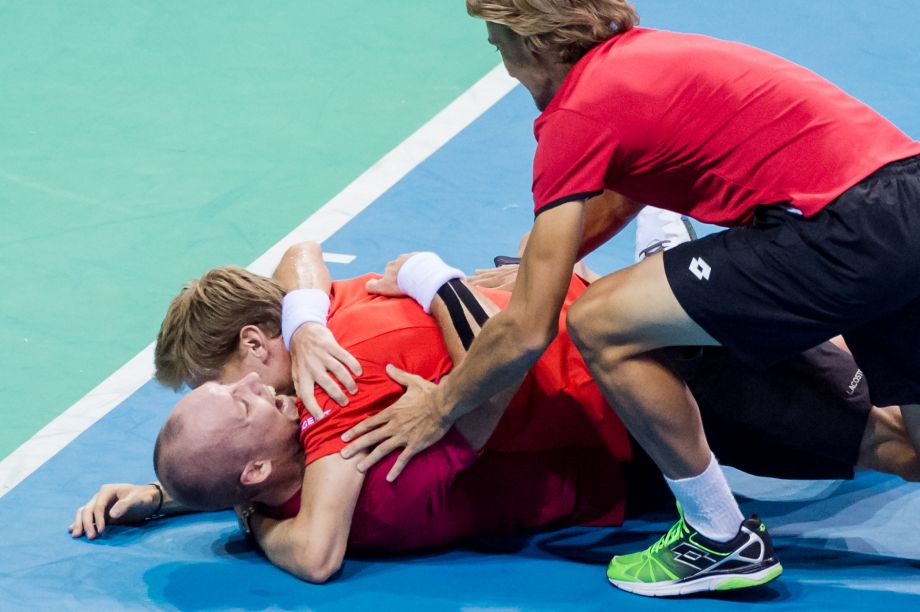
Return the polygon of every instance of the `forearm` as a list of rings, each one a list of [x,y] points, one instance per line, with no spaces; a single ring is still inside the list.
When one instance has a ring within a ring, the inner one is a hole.
[[[297,289],[318,289],[327,293],[331,292],[331,276],[322,256],[322,249],[318,243],[306,242],[291,246],[285,253],[274,272],[273,277],[282,287],[288,293]]]
[[[453,369],[449,378],[440,385],[437,392],[441,398],[440,405],[450,408],[449,418],[455,421],[486,403],[494,396],[512,386],[516,387],[540,356],[552,339],[551,335],[539,334],[535,335],[518,321],[508,316],[508,312],[502,312],[489,320],[483,327],[464,359]]]
[[[560,311],[570,282],[576,251],[584,230],[584,202],[576,201],[563,204],[541,214],[536,221],[522,259],[515,288],[508,307],[487,322],[464,360],[452,373],[448,381],[437,388],[441,410],[447,410],[444,419],[459,418],[511,384],[519,382],[539,358],[558,332]]]
[[[328,580],[341,566],[345,550],[345,543],[343,539],[340,546],[315,542],[304,541],[303,534],[297,531],[304,529],[302,522],[295,519],[277,520],[254,513],[251,522],[252,532],[258,544],[272,563],[302,580],[315,583],[322,583]]]

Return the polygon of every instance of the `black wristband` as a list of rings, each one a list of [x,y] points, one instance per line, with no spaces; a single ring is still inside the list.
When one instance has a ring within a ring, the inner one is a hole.
[[[160,513],[163,507],[164,501],[164,492],[161,486],[158,482],[154,482],[149,484],[157,489],[159,495],[159,499],[157,507],[147,518],[149,520],[159,518],[162,516]]]

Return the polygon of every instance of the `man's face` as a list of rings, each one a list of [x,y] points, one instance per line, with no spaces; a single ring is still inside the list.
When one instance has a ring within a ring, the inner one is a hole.
[[[299,415],[293,399],[289,396],[277,395],[272,387],[263,384],[258,374],[250,373],[230,385],[210,382],[194,390],[184,399],[187,423],[197,431],[232,434],[237,442],[271,450],[276,454],[287,449],[292,440],[296,442],[299,431]]]
[[[520,82],[531,94],[539,110],[544,111],[554,96],[558,88],[558,84],[553,79],[555,67],[539,56],[530,51],[526,46],[523,39],[507,27],[502,25],[487,21],[488,42],[496,47],[509,74]]]

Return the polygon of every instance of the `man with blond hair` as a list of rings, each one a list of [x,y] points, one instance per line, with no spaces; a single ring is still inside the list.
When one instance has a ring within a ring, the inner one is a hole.
[[[647,203],[732,229],[684,244],[599,280],[571,307],[566,326],[609,402],[665,475],[682,511],[677,525],[646,551],[613,558],[606,574],[615,586],[644,595],[674,595],[763,584],[782,572],[778,560],[745,560],[744,551],[764,546],[764,526],[743,517],[704,435],[696,398],[654,351],[665,346],[721,345],[752,367],[765,368],[842,333],[870,382],[875,405],[900,405],[916,445],[920,445],[920,168],[920,145],[870,108],[803,67],[749,46],[702,36],[639,28],[636,10],[623,0],[466,0],[469,14],[485,20],[490,42],[497,47],[510,74],[529,90],[542,113],[537,120],[533,186],[536,217],[510,305],[485,326],[466,359],[446,382],[410,390],[396,405],[350,430],[344,456],[375,447],[360,469],[404,446],[393,476],[417,453],[438,439],[457,419],[526,371],[552,342],[572,263],[613,236]],[[397,263],[389,272],[413,285],[433,269],[402,271]]]

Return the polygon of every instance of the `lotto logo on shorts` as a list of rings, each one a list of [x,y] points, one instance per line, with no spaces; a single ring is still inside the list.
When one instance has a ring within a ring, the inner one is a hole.
[[[711,272],[711,268],[702,258],[694,257],[691,262],[689,268],[690,272],[700,280],[709,280]]]

